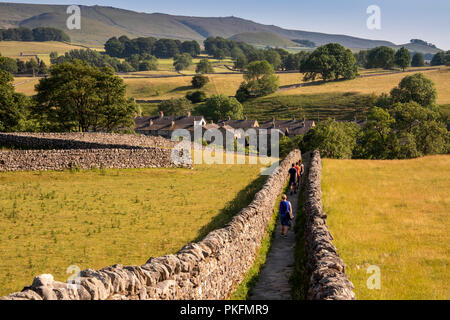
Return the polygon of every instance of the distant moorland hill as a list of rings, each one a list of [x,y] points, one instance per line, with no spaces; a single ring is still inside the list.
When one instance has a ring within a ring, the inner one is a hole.
[[[306,40],[314,42],[318,46],[332,42],[339,43],[349,48],[367,49],[383,45],[398,48],[393,42],[386,41],[365,39],[344,35],[340,35],[284,29],[273,25],[266,25],[235,17],[197,17],[179,16],[157,13],[148,14],[110,7],[98,6],[80,6],[82,18],[81,23],[81,30],[67,30],[66,26],[67,14],[67,5],[24,4],[12,3],[0,3],[0,28],[26,27],[30,28],[43,27],[51,27],[63,30],[68,34],[74,43],[90,45],[103,45],[109,37],[125,35],[131,38],[143,36],[152,36],[158,38],[166,38],[201,41],[210,36],[232,37],[238,40],[258,45],[287,47],[285,46],[299,46],[290,40]],[[436,53],[440,49],[418,44],[407,44],[408,49],[425,53]],[[264,40],[264,35],[270,35]]]
[[[256,46],[261,46],[282,47],[294,47],[301,46],[301,44],[295,42],[274,33],[268,32],[247,32],[243,33],[237,34],[228,39],[239,42],[244,42]]]

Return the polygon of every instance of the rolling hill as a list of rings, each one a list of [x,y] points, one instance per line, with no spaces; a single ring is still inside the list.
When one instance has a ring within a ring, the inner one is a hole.
[[[273,33],[269,32],[247,32],[245,33],[241,33],[233,36],[228,39],[239,42],[243,42],[256,46],[287,47],[296,47],[301,45],[292,41],[288,39]]]
[[[113,36],[127,35],[132,38],[142,36],[152,36],[158,38],[171,38],[183,40],[194,40],[201,41],[210,36],[246,38],[251,37],[247,41],[254,41],[261,42],[261,35],[270,33],[272,41],[288,44],[293,39],[308,40],[320,45],[332,42],[339,43],[349,48],[371,48],[383,45],[395,47],[396,45],[388,41],[364,39],[345,35],[340,35],[284,29],[273,25],[266,25],[236,17],[198,17],[178,16],[159,13],[142,13],[110,7],[100,6],[81,6],[81,30],[67,30],[66,23],[68,16],[66,12],[67,5],[24,4],[13,3],[0,3],[0,28],[19,27],[52,27],[64,30],[71,37],[72,42],[90,45],[103,45],[107,39]]]

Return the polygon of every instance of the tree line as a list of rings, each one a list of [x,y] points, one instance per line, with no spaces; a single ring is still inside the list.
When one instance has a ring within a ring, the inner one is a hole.
[[[355,54],[355,58],[357,62],[358,66],[369,69],[376,68],[391,69],[396,66],[402,68],[403,70],[410,66],[417,67],[421,67],[425,65],[425,57],[422,53],[418,52],[411,54],[409,50],[403,47],[396,51],[389,47],[382,46],[367,50],[362,50]],[[430,63],[432,66],[443,65],[450,65],[450,51],[445,52],[441,51],[434,55]]]
[[[129,72],[142,71],[157,70],[158,62],[154,56],[148,55],[133,55],[123,60],[110,56],[104,53],[89,49],[75,49],[67,52],[63,55],[59,56],[57,52],[52,52],[50,55],[51,63],[57,65],[69,62],[73,62],[76,60],[81,60],[87,62],[89,65],[101,68],[102,67],[111,67],[116,72]]]
[[[46,27],[40,27],[32,29],[21,27],[19,28],[0,29],[0,41],[31,41],[42,42],[49,41],[70,42],[70,37],[63,31],[59,29]]]
[[[362,128],[354,122],[348,121],[338,121],[331,119],[319,123],[305,135],[297,138],[295,147],[300,147],[303,151],[319,149],[323,156],[332,158],[377,159],[403,159],[450,152],[450,136],[446,126],[447,117],[440,110],[436,103],[436,90],[433,82],[419,73],[404,78],[391,92],[374,98],[373,104],[368,113],[366,121]],[[293,148],[295,142],[291,141]]]
[[[14,59],[7,57],[3,57],[0,52],[0,70],[6,71],[13,74],[25,74],[40,75],[44,75],[48,73],[48,68],[44,61],[42,60],[38,63],[36,59],[32,58],[28,61],[24,61],[19,59]]]

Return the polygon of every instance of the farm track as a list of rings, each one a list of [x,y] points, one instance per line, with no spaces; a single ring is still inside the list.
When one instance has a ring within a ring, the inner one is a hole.
[[[265,264],[259,276],[258,281],[253,289],[249,300],[292,300],[291,291],[291,287],[289,281],[294,270],[295,262],[295,255],[296,235],[292,228],[289,232],[287,238],[282,238],[280,234],[280,220],[278,217],[274,238]],[[288,195],[288,201],[291,201],[293,212],[298,213],[298,194]],[[295,226],[295,218],[291,225]]]

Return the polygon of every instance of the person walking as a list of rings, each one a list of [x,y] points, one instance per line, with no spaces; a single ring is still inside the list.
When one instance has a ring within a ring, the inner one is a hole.
[[[303,162],[301,159],[299,162],[300,166],[299,179],[300,185],[303,184],[303,179],[305,171]]]
[[[295,187],[296,191],[300,190],[299,189],[300,181],[300,169],[299,162],[296,162],[295,168],[297,171],[297,181]]]
[[[296,187],[298,176],[298,172],[296,168],[295,169],[295,164],[293,163],[291,168],[290,168],[288,172],[290,176],[289,184],[290,188],[290,195],[293,195],[293,189],[296,194]]]
[[[291,201],[287,201],[287,196],[283,193],[279,208],[281,224],[281,235],[283,238],[287,238],[287,235],[290,228],[291,222],[291,220],[294,218]]]

